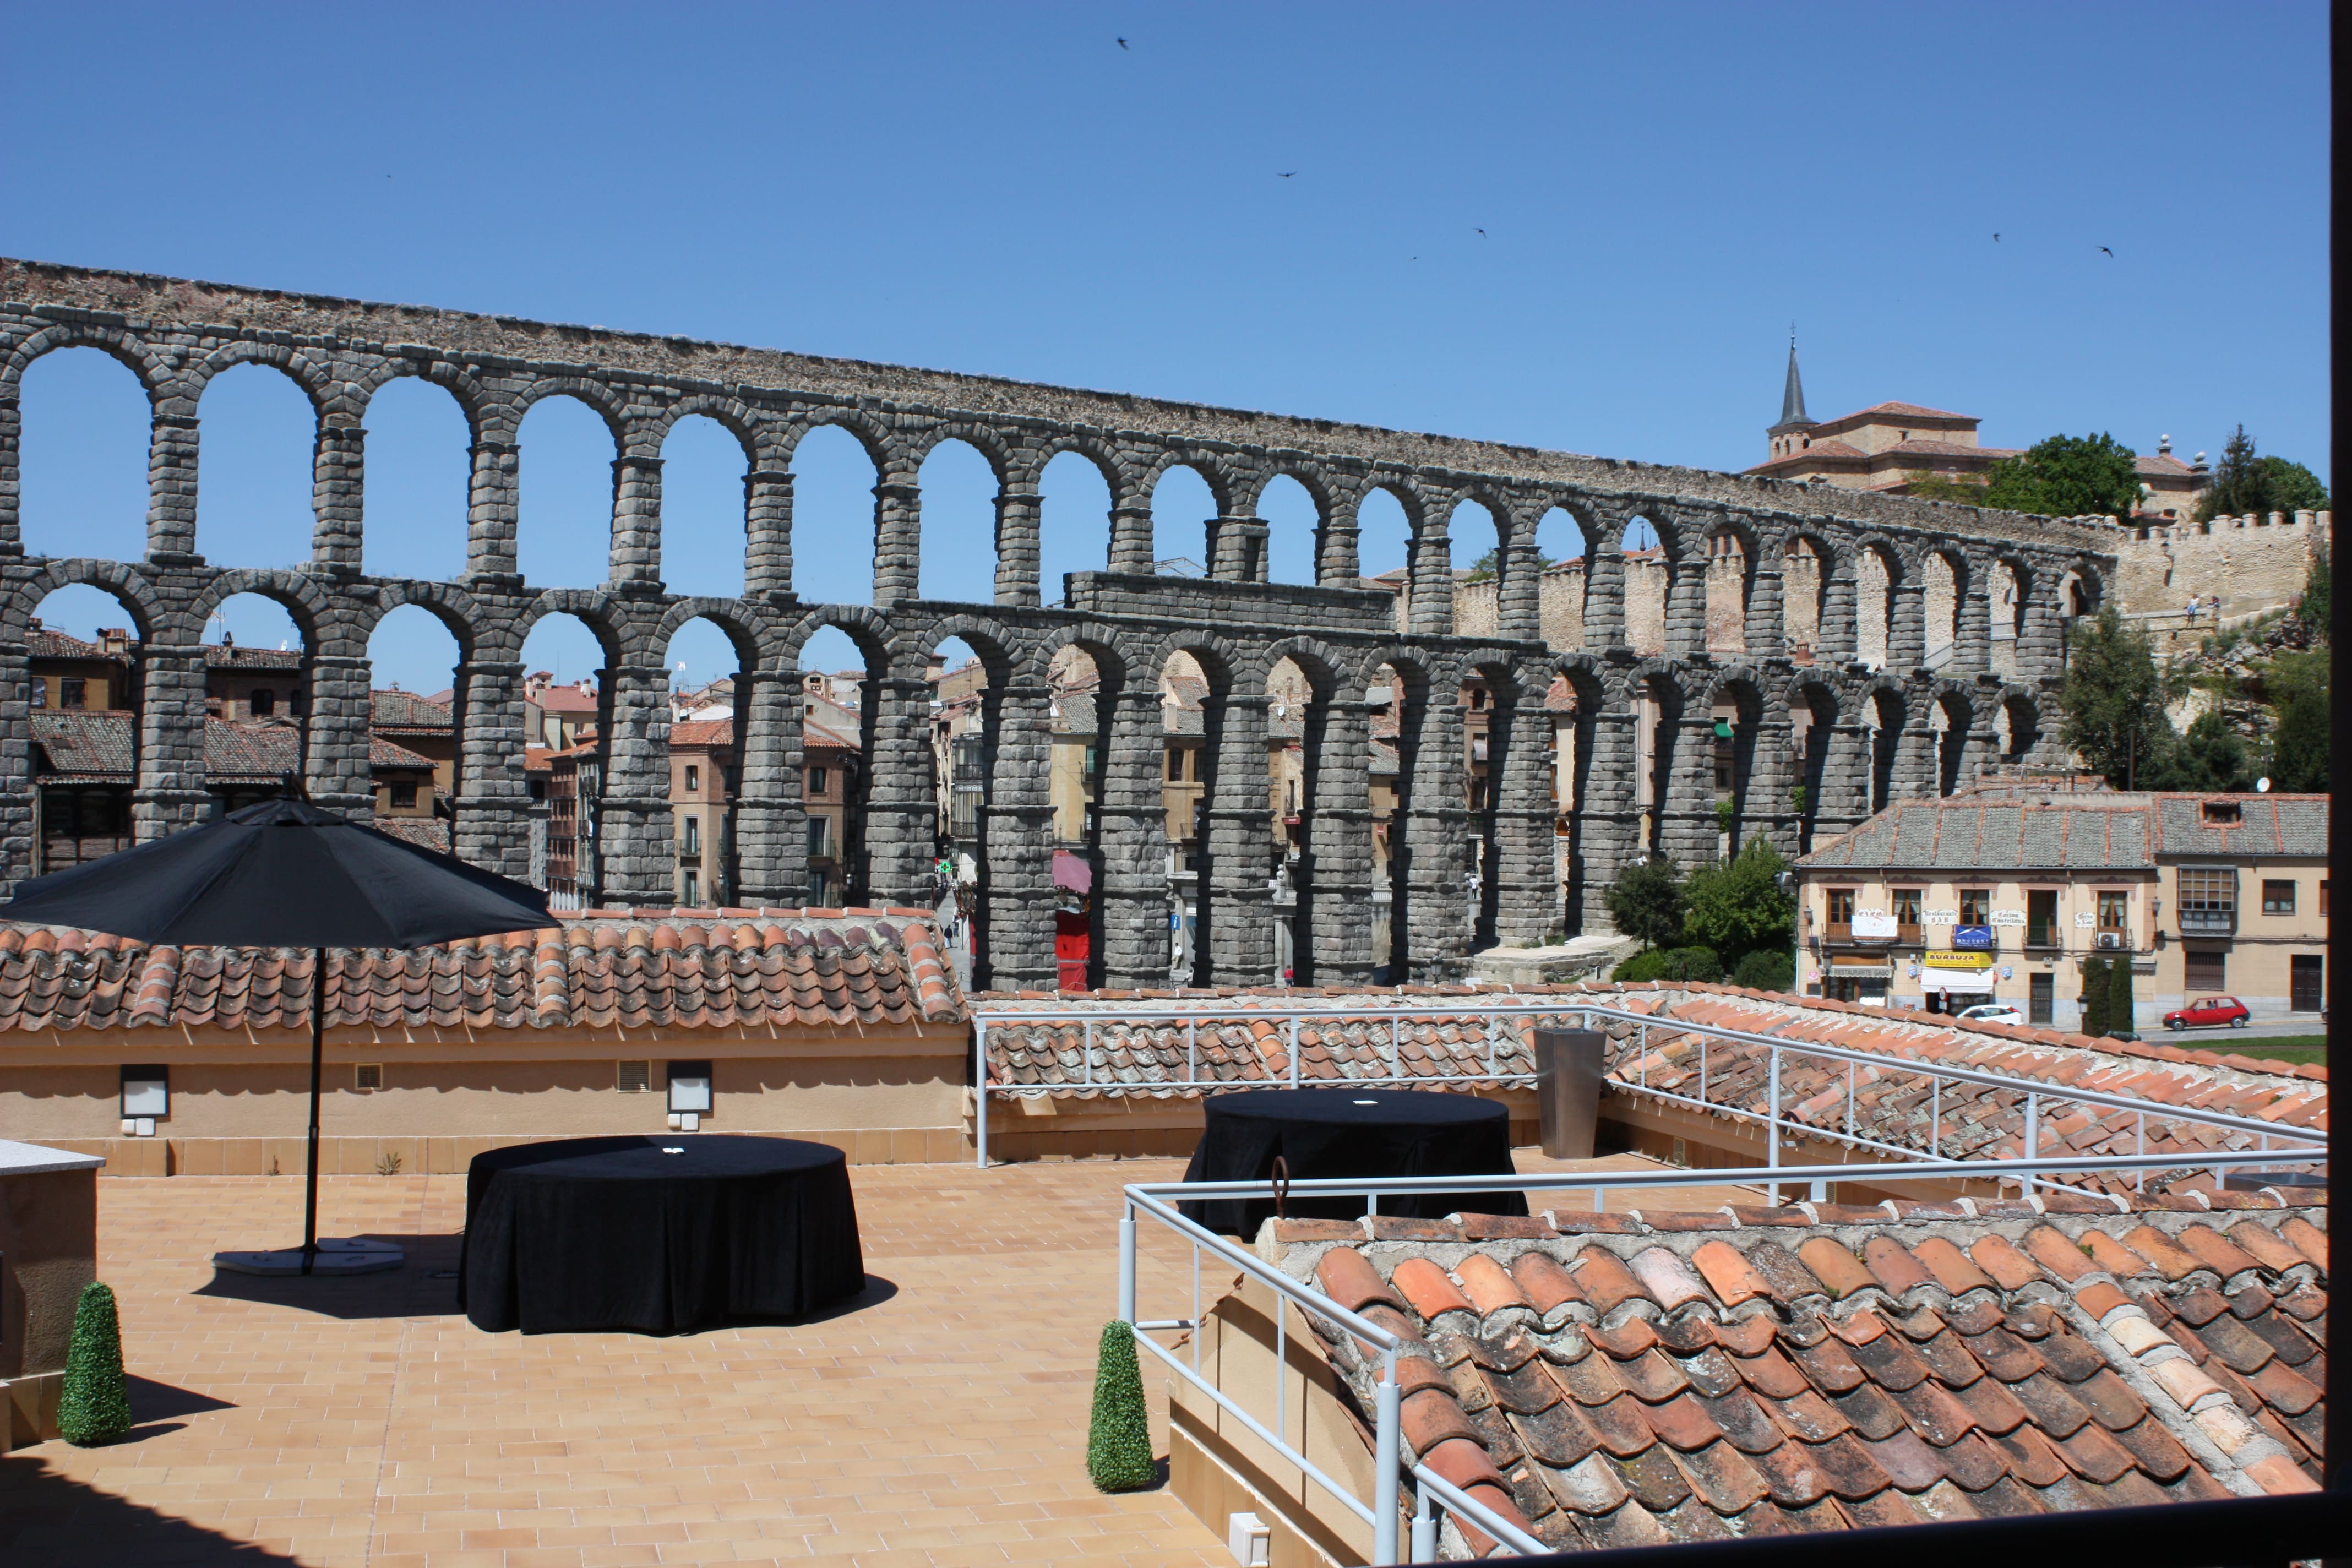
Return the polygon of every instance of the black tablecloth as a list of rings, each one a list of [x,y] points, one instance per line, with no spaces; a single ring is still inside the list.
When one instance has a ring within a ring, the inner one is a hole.
[[[1187,1182],[1270,1179],[1276,1155],[1286,1159],[1289,1178],[1513,1174],[1507,1108],[1465,1094],[1339,1088],[1256,1090],[1212,1095],[1205,1102],[1204,1132],[1186,1172]],[[1455,1212],[1521,1215],[1528,1214],[1523,1193],[1499,1191],[1381,1195],[1381,1214],[1433,1219]],[[1206,1199],[1183,1202],[1181,1212],[1213,1231],[1250,1237],[1276,1210],[1270,1199]],[[1288,1198],[1285,1212],[1294,1217],[1356,1218],[1366,1211],[1360,1195]]]
[[[851,1188],[842,1151],[825,1144],[761,1137],[676,1134],[582,1139],[511,1147],[477,1156],[469,1169],[458,1298],[474,1325],[488,1331],[557,1331],[625,1329],[663,1334],[736,1321],[799,1317],[860,1292],[866,1281]]]

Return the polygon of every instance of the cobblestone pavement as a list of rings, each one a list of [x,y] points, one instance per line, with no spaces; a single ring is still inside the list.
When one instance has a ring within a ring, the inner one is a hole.
[[[677,1336],[481,1334],[455,1310],[453,1279],[464,1182],[449,1176],[329,1177],[322,1184],[323,1233],[394,1237],[409,1248],[405,1271],[360,1279],[299,1282],[215,1277],[205,1259],[217,1247],[279,1244],[299,1234],[301,1184],[286,1179],[183,1177],[100,1182],[100,1272],[120,1292],[138,1426],[123,1444],[88,1451],[52,1441],[0,1459],[0,1560],[80,1567],[289,1561],[335,1568],[580,1568],[775,1560],[867,1565],[1024,1563],[1204,1563],[1229,1561],[1220,1542],[1166,1490],[1108,1498],[1093,1490],[1082,1468],[1096,1338],[1116,1306],[1116,1192],[1125,1181],[1174,1179],[1177,1161],[1055,1163],[982,1171],[959,1164],[855,1168],[870,1289],[852,1308],[814,1323]],[[1181,1247],[1145,1235],[1145,1313],[1187,1308],[1191,1276]],[[1150,1376],[1156,1437],[1165,1443],[1164,1393]],[[1723,1189],[1691,1189],[1674,1206],[1723,1201]],[[1523,1150],[1526,1169],[1554,1164]]]

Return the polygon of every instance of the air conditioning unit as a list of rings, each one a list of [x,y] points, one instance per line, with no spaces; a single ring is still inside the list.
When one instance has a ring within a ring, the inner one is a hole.
[[[2103,931],[2096,933],[2096,946],[2100,949],[2117,949],[2123,946],[2122,933],[2112,931]]]

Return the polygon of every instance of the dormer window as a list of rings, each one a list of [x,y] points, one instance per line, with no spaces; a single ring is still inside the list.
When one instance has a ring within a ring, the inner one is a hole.
[[[2216,800],[2200,803],[2202,822],[2208,826],[2234,826],[2241,823],[2241,806],[2239,802]]]

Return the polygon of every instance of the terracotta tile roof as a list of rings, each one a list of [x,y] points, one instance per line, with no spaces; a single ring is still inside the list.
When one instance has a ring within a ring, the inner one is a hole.
[[[1839,418],[1822,422],[1825,425],[1837,425],[1875,415],[1884,415],[1903,417],[1927,417],[1944,419],[1972,420],[1975,416],[1896,401],[1873,405]]]
[[[1407,1340],[1399,1362],[1404,1439],[1412,1455],[1559,1551],[2317,1489],[2327,1261],[2324,1208],[2288,1209],[2268,1194],[2217,1194],[2217,1211],[2178,1198],[2153,1211],[2092,1214],[2095,1200],[1632,1213],[1415,1223],[1412,1240],[1326,1221],[1270,1222],[1259,1244],[1283,1269]],[[1316,1344],[1366,1410],[1381,1363],[1331,1325],[1316,1323]],[[1448,1527],[1445,1556],[1481,1555],[1493,1542]]]
[[[377,689],[371,691],[371,723],[375,729],[447,731],[454,727],[454,713],[449,706],[399,689]]]
[[[433,760],[387,739],[382,735],[372,732],[370,739],[371,768],[431,769],[436,765]]]
[[[208,782],[258,783],[281,781],[300,771],[299,735],[291,724],[239,722],[208,718],[205,726],[205,770]],[[418,763],[429,767],[431,763],[419,757]]]
[[[452,853],[450,825],[445,818],[429,817],[376,816],[372,824],[379,832],[445,854]]]
[[[207,669],[273,670],[292,672],[299,670],[303,656],[300,650],[257,648],[227,646],[206,645],[204,649]]]
[[[111,659],[121,662],[125,661],[125,655],[109,653],[98,643],[81,639],[50,627],[36,624],[26,633],[26,650],[29,658],[60,659]]]
[[[717,748],[730,748],[733,742],[733,724],[731,719],[706,721],[684,721],[672,723],[669,741],[672,746],[700,746]]]
[[[29,714],[30,737],[47,760],[47,772],[55,774],[131,782],[135,763],[132,723],[129,713],[109,710],[33,710]]]
[[[593,692],[583,693],[573,685],[546,687],[530,700],[543,712],[568,713],[596,713],[600,699]]]
[[[1799,859],[1804,867],[1916,870],[2039,869],[2154,869],[2159,857],[2323,858],[2328,853],[2329,797],[2323,795],[2168,795],[2096,791],[2041,796],[2011,791],[1967,793],[1945,798],[1898,802]],[[2211,801],[2236,804],[2240,820],[2226,827],[2207,822],[2204,805]]]
[[[2326,1068],[1920,1015],[1714,984],[1520,986],[1505,993],[1451,986],[1334,993],[1304,988],[1240,992],[985,994],[977,1000],[1003,1012],[1099,1010],[1090,1067],[1080,1025],[991,1021],[987,1037],[992,1082],[1047,1088],[1053,1098],[1177,1098],[1188,1061],[1186,1025],[1127,1019],[1135,1004],[1176,998],[1229,1003],[1231,1014],[1195,1022],[1191,1047],[1199,1079],[1234,1084],[1288,1081],[1287,1026],[1253,1011],[1329,1006],[1329,1016],[1299,1024],[1299,1076],[1303,1082],[1458,1075],[1469,1089],[1534,1070],[1531,1029],[1547,1026],[1581,1026],[1573,1011],[1579,1000],[1654,1016],[1978,1070],[2270,1121],[2283,1129],[2326,1130],[2328,1098]],[[1902,1149],[1981,1159],[2021,1157],[2026,1108],[2016,1091],[1948,1083],[1933,1098],[1921,1079],[1874,1069],[1857,1074],[1853,1133]],[[2040,1106],[2045,1153],[2185,1153],[2180,1177],[2194,1169],[2193,1152],[2255,1148],[2256,1137],[2151,1117],[2142,1149],[2137,1112],[2080,1106],[2052,1095]],[[1633,1025],[1615,1022],[1606,1064],[1613,1093],[1699,1096],[1700,1036],[1652,1027],[1644,1052]],[[1783,1052],[1782,1102],[1791,1118],[1826,1131],[1847,1131],[1844,1064]],[[1705,1097],[1719,1114],[1761,1111],[1769,1088],[1766,1049],[1707,1037]],[[1480,1003],[1504,997],[1518,1002],[1558,995],[1560,1014],[1498,1019],[1491,1055]],[[1426,1016],[1402,1025],[1349,1014],[1402,1002],[1430,1008]],[[2131,1178],[2075,1174],[2073,1184],[2119,1191]]]
[[[374,1028],[761,1027],[893,1023],[959,1023],[967,1016],[931,915],[914,910],[586,910],[554,928],[410,951],[331,950],[327,1015],[330,1026]],[[313,956],[301,950],[152,946],[76,931],[10,925],[0,927],[0,1031],[308,1028]]]
[[[549,758],[551,754],[550,749],[542,746],[526,745],[524,749],[524,770],[526,773],[551,772]]]
[[[860,713],[814,692],[805,699],[803,718],[803,746],[824,746],[856,753],[862,749],[862,722]]]

